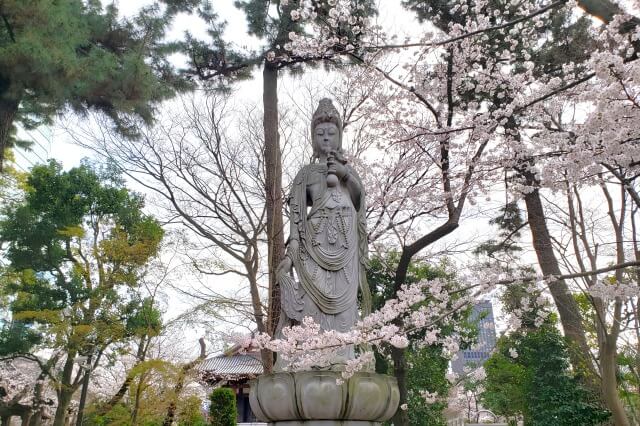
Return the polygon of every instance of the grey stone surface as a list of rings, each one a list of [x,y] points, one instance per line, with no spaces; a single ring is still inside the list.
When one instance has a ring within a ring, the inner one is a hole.
[[[357,373],[341,383],[341,373],[333,371],[310,371],[293,373],[280,372],[261,376],[251,382],[250,402],[253,413],[262,421],[271,422],[321,420],[346,420],[372,422],[380,422],[390,419],[396,411],[399,400],[399,392],[395,378],[389,376],[365,372]]]
[[[342,151],[342,125],[339,114],[329,99],[322,99],[311,122],[314,161],[300,170],[293,181],[290,197],[290,233],[286,256],[279,266],[277,272],[282,294],[282,309],[275,337],[283,337],[282,328],[299,323],[304,317],[312,317],[322,331],[334,330],[346,333],[354,326],[360,316],[370,314],[370,294],[366,278],[367,240],[364,190],[356,171],[348,165]],[[326,364],[314,366],[313,371],[291,373],[283,371],[289,366],[278,356],[274,374],[263,375],[252,381],[249,399],[253,413],[262,421],[279,426],[373,426],[389,419],[394,415],[399,403],[399,394],[396,379],[389,376],[366,372],[357,373],[345,381],[341,373],[347,361],[355,357],[355,347],[347,346],[336,351]],[[361,294],[361,306],[358,308],[358,290]]]
[[[289,198],[290,209],[290,229],[286,256],[279,266],[277,273],[282,295],[282,310],[275,337],[282,337],[281,329],[298,323],[305,317],[311,317],[324,330],[349,331],[356,323],[360,314],[365,315],[370,312],[370,297],[365,268],[368,248],[367,244],[365,196],[363,186],[357,172],[348,164],[342,151],[342,126],[340,115],[329,99],[322,99],[314,115],[311,124],[314,159],[298,172],[293,182]],[[338,370],[343,368],[347,361],[356,357],[353,345],[338,349],[328,364],[319,366]],[[282,359],[278,359],[274,370],[282,371],[287,368]],[[362,306],[358,307],[358,290],[361,294]],[[296,274],[295,279],[291,274],[294,269]]]
[[[362,421],[340,420],[313,420],[309,421],[290,421],[276,422],[268,423],[269,426],[379,426],[383,423],[377,422]]]

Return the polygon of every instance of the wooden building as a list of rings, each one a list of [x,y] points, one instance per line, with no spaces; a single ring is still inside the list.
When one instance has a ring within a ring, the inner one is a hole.
[[[209,390],[219,387],[227,387],[233,389],[236,395],[236,399],[238,412],[238,423],[252,423],[257,421],[251,410],[249,403],[249,380],[253,379],[264,372],[259,352],[255,352],[241,353],[239,347],[233,347],[224,353],[205,359],[198,367],[199,377]]]

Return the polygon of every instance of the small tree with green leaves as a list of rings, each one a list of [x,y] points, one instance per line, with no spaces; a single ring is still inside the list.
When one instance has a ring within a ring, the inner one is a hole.
[[[237,414],[236,397],[234,391],[229,388],[221,388],[214,389],[210,396],[210,408],[211,426],[232,426],[237,424]]]
[[[34,349],[15,344],[7,350],[10,356],[25,356],[24,352],[47,349],[51,356],[40,363],[44,373],[53,381],[58,398],[54,426],[63,426],[72,396],[111,346],[126,343],[142,331],[158,330],[161,325],[157,309],[136,291],[147,264],[158,253],[163,232],[157,221],[141,211],[144,205],[141,197],[127,190],[119,176],[108,168],[97,170],[86,164],[64,172],[61,166],[53,161],[46,165],[34,167],[26,180],[24,198],[11,203],[2,209],[0,219],[0,239],[7,247],[3,254],[10,266],[1,272],[2,293],[8,302],[12,322],[10,327],[5,327],[0,337],[9,342],[20,342],[16,333],[29,337]],[[77,368],[79,364],[87,368]]]
[[[183,400],[179,411],[178,420],[178,426],[207,426],[207,422],[202,413],[201,409],[202,403],[201,399],[195,396],[190,396]]]
[[[539,426],[552,424],[560,426],[583,425],[600,425],[609,418],[610,413],[600,408],[598,399],[583,386],[569,368],[569,356],[566,342],[555,326],[552,317],[538,329],[521,330],[499,339],[497,351],[485,364],[486,375],[485,390],[482,395],[484,405],[498,414],[510,417],[522,415],[527,425]]]
[[[484,367],[487,377],[483,384],[485,389],[482,395],[483,404],[491,409],[495,413],[510,418],[516,418],[524,413],[527,401],[523,385],[525,381],[526,369],[521,365],[499,352],[497,352],[485,362]]]

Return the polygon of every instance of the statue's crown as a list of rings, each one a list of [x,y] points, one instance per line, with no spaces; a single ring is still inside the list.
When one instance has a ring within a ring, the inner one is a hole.
[[[340,115],[336,108],[333,105],[331,100],[327,98],[324,98],[320,100],[317,108],[313,115],[312,120],[311,126],[312,130],[316,127],[315,126],[321,123],[334,123],[342,131],[342,125]]]

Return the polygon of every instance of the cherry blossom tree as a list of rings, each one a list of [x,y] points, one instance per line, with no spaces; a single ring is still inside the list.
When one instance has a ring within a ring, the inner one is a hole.
[[[39,364],[40,360],[23,358],[25,359],[3,359],[0,363],[0,418],[3,425],[8,424],[13,416],[20,417],[23,426],[28,426],[33,415],[37,412],[40,418],[51,415],[50,407],[54,405],[55,393],[52,387],[48,385],[46,378]]]
[[[342,46],[398,90],[399,95],[385,97],[372,111],[383,109],[386,113],[382,127],[397,134],[387,138],[396,144],[408,140],[433,159],[442,174],[443,192],[435,199],[444,200],[448,217],[445,224],[405,245],[407,261],[420,250],[457,228],[466,201],[491,187],[505,170],[509,173],[510,192],[525,198],[534,244],[542,272],[549,276],[562,276],[558,261],[551,249],[551,236],[546,222],[539,191],[551,181],[542,181],[539,163],[555,154],[559,161],[574,162],[573,170],[581,168],[575,157],[579,152],[589,166],[593,165],[593,154],[614,152],[629,154],[626,164],[633,163],[632,147],[616,149],[614,141],[595,138],[597,149],[585,150],[584,143],[576,146],[574,135],[558,150],[558,143],[541,136],[537,129],[548,127],[546,110],[562,104],[573,88],[583,93],[583,105],[602,99],[608,113],[597,115],[595,130],[610,129],[620,141],[632,142],[634,129],[620,126],[620,119],[631,116],[624,100],[634,102],[633,90],[620,86],[620,71],[626,63],[632,69],[636,37],[634,33],[636,18],[613,19],[622,10],[613,3],[579,2],[579,6],[592,15],[612,24],[612,28],[590,28],[587,18],[573,19],[575,5],[563,1],[544,5],[538,2],[499,8],[489,2],[459,3],[445,6],[443,10],[426,10],[424,14],[446,33],[425,35],[424,39],[412,43],[396,44],[385,43],[384,35],[375,27],[368,28],[360,42],[370,41],[372,48],[416,48],[418,58],[430,59],[406,64],[401,72],[385,71],[382,59],[389,57],[378,53],[365,55],[355,51],[347,38],[337,37],[338,22],[350,22],[350,3],[333,1],[330,15],[335,20],[317,28],[321,41],[311,36],[293,34],[287,48],[299,55],[312,55]],[[581,349],[581,355],[573,360],[594,372],[579,311],[566,282],[555,279],[550,281],[550,289],[558,307],[565,332]],[[615,93],[624,101],[618,103],[619,111],[610,107],[611,100],[600,90],[585,92],[586,83],[593,84],[612,70],[618,77],[611,79]],[[613,401],[608,401],[617,421],[624,423],[623,414]],[[589,45],[569,48],[581,32]],[[295,14],[302,17],[313,9],[311,5]],[[405,106],[412,101],[425,111]],[[564,41],[557,27],[569,35]],[[433,56],[443,58],[433,66]],[[463,162],[454,157],[457,153],[462,154]],[[404,277],[399,267],[399,284]],[[566,23],[557,22],[559,15]],[[422,163],[417,168],[428,170]],[[587,135],[583,140],[595,141]]]

